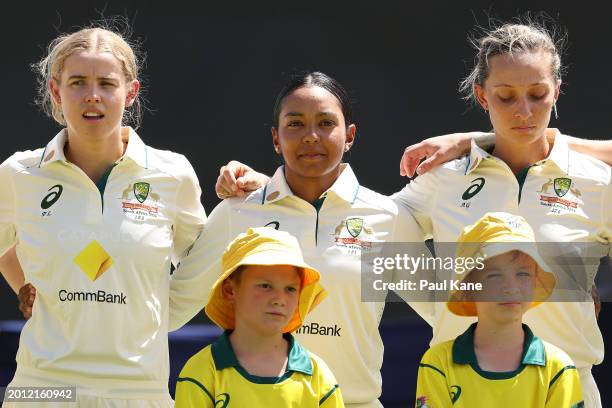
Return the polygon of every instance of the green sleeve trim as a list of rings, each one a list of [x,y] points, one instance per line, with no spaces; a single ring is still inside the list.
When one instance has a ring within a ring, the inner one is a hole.
[[[584,408],[584,401],[581,401],[577,403],[576,404],[571,406],[570,408]]]
[[[553,378],[549,384],[549,388],[552,387],[552,386],[556,381],[565,371],[569,369],[574,369],[575,371],[576,367],[573,365],[568,365],[570,366],[563,367]]]
[[[446,377],[445,373],[436,367],[428,364],[420,363],[419,366],[420,367],[430,368],[436,371],[442,375],[442,376],[446,378]]]
[[[186,377],[180,377],[178,378],[177,379],[177,383],[180,382],[190,382],[196,385],[204,391],[212,401],[213,405],[215,404],[215,400],[211,393],[207,390],[205,386],[196,380],[192,378]]]
[[[328,392],[327,392],[319,402],[319,406],[321,406],[339,387],[339,385],[337,384]]]

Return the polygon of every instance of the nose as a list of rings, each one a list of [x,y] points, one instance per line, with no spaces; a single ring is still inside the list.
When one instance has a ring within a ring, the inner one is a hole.
[[[521,282],[517,279],[513,277],[508,277],[510,278],[505,279],[503,285],[503,292],[508,295],[516,295],[521,293],[522,289]]]
[[[85,99],[87,103],[98,103],[102,100],[101,99],[100,95],[96,86],[92,86],[88,91],[86,96]]]
[[[320,141],[320,137],[317,132],[316,127],[312,126],[307,132],[303,138],[302,141],[307,144],[312,144],[317,143]]]
[[[278,289],[280,290],[275,290],[273,294],[272,303],[273,305],[282,307],[286,305],[287,301],[286,296],[286,292],[285,294],[284,290]]]
[[[518,100],[516,110],[514,116],[518,118],[518,119],[525,120],[531,117],[532,116],[532,112],[531,105],[528,99],[526,98],[522,98]]]

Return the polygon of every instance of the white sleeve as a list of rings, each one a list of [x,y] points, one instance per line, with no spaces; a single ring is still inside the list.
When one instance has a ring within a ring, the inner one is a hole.
[[[612,256],[612,211],[612,178],[607,185],[606,191],[603,195],[602,208],[603,232],[599,235],[602,235],[604,240],[608,243],[608,256]]]
[[[429,253],[424,243],[424,235],[422,229],[416,221],[412,214],[408,209],[398,205],[398,216],[396,220],[393,237],[394,249],[404,252],[409,256],[414,257],[427,256]],[[432,327],[435,317],[435,305],[433,298],[427,299],[423,299],[423,295],[413,291],[407,290],[403,291],[397,290],[394,292],[399,296],[422,318]],[[395,284],[404,280],[409,281],[417,281],[419,275],[413,274],[404,269],[400,270],[396,269],[393,272],[392,279]]]
[[[4,255],[8,249],[12,247],[17,241],[15,222],[15,192],[13,178],[14,170],[10,167],[9,159],[0,165],[0,256]]]
[[[191,320],[198,312],[202,310],[208,300],[210,289],[221,273],[221,262],[223,253],[230,240],[229,236],[231,229],[229,215],[229,205],[227,200],[220,203],[211,213],[200,235],[174,272],[170,279],[169,320],[169,331],[176,330]]]
[[[400,191],[391,196],[398,206],[407,209],[414,217],[421,228],[425,238],[432,238],[433,234],[432,219],[432,211],[435,207],[436,194],[438,181],[434,171],[431,171],[422,176],[419,176],[410,182]]]
[[[177,190],[176,203],[177,212],[174,225],[174,233],[172,257],[173,264],[177,266],[188,250],[193,244],[203,227],[206,220],[206,214],[200,200],[201,190],[197,177],[193,168],[186,158],[183,157],[185,163],[180,167],[183,172],[179,179],[180,182]]]

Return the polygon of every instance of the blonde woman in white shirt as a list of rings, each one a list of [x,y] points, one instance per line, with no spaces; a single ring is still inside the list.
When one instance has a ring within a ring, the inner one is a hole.
[[[31,317],[22,330],[17,358],[17,371],[6,392],[10,396],[10,387],[77,387],[73,402],[60,398],[55,402],[38,402],[36,406],[96,407],[171,407],[173,403],[168,390],[169,369],[167,336],[169,321],[170,263],[178,263],[199,234],[205,221],[197,177],[185,156],[148,147],[131,127],[121,124],[139,124],[139,65],[134,50],[120,34],[104,27],[91,27],[58,37],[49,46],[49,54],[38,64],[42,107],[64,128],[43,148],[16,153],[0,165],[0,252],[3,271],[14,290],[25,280],[37,289]],[[20,399],[4,402],[4,407],[21,406]]]

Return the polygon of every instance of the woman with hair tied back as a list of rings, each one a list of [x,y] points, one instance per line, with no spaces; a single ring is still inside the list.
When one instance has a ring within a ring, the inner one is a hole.
[[[364,408],[380,407],[381,379],[380,372],[384,349],[378,326],[385,304],[386,289],[378,292],[381,302],[362,302],[361,279],[361,254],[376,254],[383,242],[418,242],[421,236],[418,225],[407,211],[395,205],[391,199],[360,185],[349,164],[342,162],[343,155],[354,146],[356,131],[348,95],[340,83],[320,71],[295,75],[278,94],[273,112],[272,142],[276,153],[283,157],[284,165],[278,168],[268,184],[244,198],[235,198],[221,202],[211,213],[203,232],[177,270],[182,281],[172,288],[172,302],[193,304],[197,301],[206,303],[209,290],[220,274],[223,251],[235,236],[251,227],[269,226],[289,233],[297,238],[306,262],[321,272],[321,282],[329,296],[309,314],[301,328],[294,333],[298,341],[326,362],[337,378],[346,406]],[[412,306],[427,319],[429,303],[410,302]],[[175,320],[186,322],[202,308],[198,307]],[[399,282],[401,272],[393,271],[390,281]],[[331,402],[320,400],[321,407]],[[182,384],[186,387],[197,387],[192,384]],[[402,297],[408,293],[397,293]]]
[[[200,233],[206,217],[200,201],[200,188],[194,171],[185,156],[148,147],[132,128],[121,124],[140,124],[139,65],[134,50],[120,34],[102,26],[92,26],[57,38],[49,45],[48,54],[38,65],[42,108],[63,128],[44,148],[16,153],[0,165],[0,251],[3,273],[15,291],[26,281],[34,285],[36,296],[31,317],[22,329],[17,357],[17,369],[6,395],[10,397],[10,387],[76,387],[76,392],[65,392],[53,402],[30,402],[28,406],[105,407],[171,407],[173,403],[168,390],[169,369],[167,331],[177,326],[168,318],[171,262],[177,264]],[[3,407],[20,407],[21,399],[5,400]]]
[[[564,284],[575,283],[563,288],[578,294],[579,285],[588,293],[593,285],[598,266],[592,260],[609,255],[612,239],[612,187],[610,166],[601,161],[569,149],[569,138],[556,129],[548,129],[551,113],[556,113],[556,103],[560,93],[562,66],[559,49],[543,25],[528,22],[524,24],[503,24],[487,32],[476,42],[477,52],[474,69],[460,87],[488,113],[494,132],[495,141],[490,153],[472,144],[470,154],[435,169],[409,183],[396,197],[410,209],[426,232],[439,242],[455,240],[464,226],[472,223],[488,211],[508,211],[524,217],[534,229],[536,241],[549,244],[540,246],[548,251],[556,242],[565,250],[577,249],[584,258],[580,268],[573,267]],[[597,323],[593,301],[585,297],[573,297],[567,301],[556,301],[552,300],[525,314],[525,320],[541,338],[563,349],[575,361],[583,388],[585,407],[601,407],[599,393],[591,372],[592,365],[602,362],[604,350],[603,339]],[[473,319],[454,316],[441,303],[436,309],[433,344],[448,340],[459,334]],[[558,254],[547,253],[550,263],[559,265]],[[582,268],[582,277],[572,275]]]
[[[488,114],[493,127],[495,144],[490,153],[479,147],[466,135],[445,136],[424,147],[409,148],[402,161],[402,174],[412,174],[422,155],[436,155],[436,148],[456,156],[469,145],[469,154],[440,166],[418,177],[393,196],[394,201],[414,215],[427,237],[432,237],[435,243],[455,242],[466,225],[472,224],[487,212],[503,211],[522,216],[533,226],[537,242],[562,243],[579,242],[589,246],[589,259],[598,259],[609,254],[612,237],[612,194],[610,166],[599,160],[571,149],[576,148],[610,162],[610,142],[600,143],[579,141],[547,127],[560,92],[562,67],[559,49],[545,26],[530,21],[495,25],[474,42],[477,49],[474,69],[461,86]],[[593,300],[548,302],[526,314],[525,320],[539,337],[565,350],[576,364],[580,375],[586,407],[601,407],[600,397],[591,372],[591,366],[603,360],[603,339],[597,323]],[[473,318],[451,315],[442,301],[435,304],[432,345],[455,338],[473,322]],[[222,170],[217,186],[218,195],[225,196],[262,181],[262,176],[240,163],[232,162]],[[582,288],[588,292],[593,284],[597,266],[584,259]],[[525,339],[509,339],[505,346],[512,346]],[[436,245],[437,256],[444,253],[444,245]],[[567,276],[568,280],[578,282],[580,277]],[[566,287],[578,292],[577,287]]]

